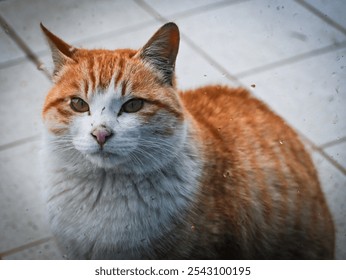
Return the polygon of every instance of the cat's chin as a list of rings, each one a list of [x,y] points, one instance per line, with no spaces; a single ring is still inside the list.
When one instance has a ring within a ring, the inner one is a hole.
[[[105,168],[108,169],[117,167],[122,164],[124,160],[121,159],[121,157],[111,153],[103,152],[99,152],[97,153],[85,154],[86,159],[88,160],[94,165],[101,168]]]
[[[141,174],[148,173],[162,169],[169,165],[172,161],[168,157],[164,158],[167,160],[162,159],[159,161],[151,161],[150,164],[139,164],[128,159],[131,158],[131,155],[124,156],[106,152],[100,150],[99,152],[84,154],[85,158],[94,166],[98,168],[115,170],[119,173],[129,174],[130,173]]]

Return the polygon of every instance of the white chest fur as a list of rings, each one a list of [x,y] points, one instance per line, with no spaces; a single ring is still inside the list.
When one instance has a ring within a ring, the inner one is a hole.
[[[173,161],[163,169],[147,174],[138,175],[121,173],[115,170],[96,168],[77,154],[65,153],[57,153],[46,146],[43,151],[43,157],[45,176],[44,184],[51,227],[59,242],[69,258],[108,258],[123,259],[155,257],[151,249],[154,242],[172,230],[175,222],[183,219],[182,214],[189,206],[194,197],[198,183],[199,171],[199,165],[192,156],[184,152],[179,159]]]

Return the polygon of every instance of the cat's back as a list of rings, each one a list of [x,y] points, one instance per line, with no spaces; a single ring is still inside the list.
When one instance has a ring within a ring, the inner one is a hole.
[[[203,141],[212,142],[218,145],[212,147],[217,149],[220,144],[223,149],[221,153],[229,152],[236,156],[236,150],[240,150],[250,157],[254,157],[258,156],[257,161],[262,161],[268,152],[267,156],[283,158],[288,157],[286,161],[308,164],[307,168],[311,168],[314,174],[315,171],[309,155],[305,151],[304,147],[295,131],[280,117],[273,112],[269,107],[255,97],[245,89],[241,88],[230,88],[226,86],[220,86],[216,85],[203,87],[195,90],[181,92],[180,96],[186,109],[195,121],[200,130]],[[300,153],[298,158],[296,153]],[[296,159],[290,158],[292,155]]]
[[[270,137],[278,133],[288,133],[293,132],[285,124],[283,120],[277,116],[262,102],[251,95],[248,91],[243,88],[230,88],[226,86],[214,85],[216,86],[207,86],[193,90],[182,92],[180,95],[186,109],[201,126],[206,126],[210,129],[216,129],[222,138],[229,139],[229,134],[234,135],[241,132],[240,130],[244,129],[253,128],[247,132],[250,134],[257,134],[262,133],[269,128],[271,132],[265,136]],[[285,126],[284,130],[282,132],[282,126]]]
[[[222,232],[228,231],[234,233],[231,239],[239,239],[238,244],[242,249],[240,253],[234,247],[235,257],[242,258],[332,258],[334,247],[334,229],[331,217],[318,181],[317,174],[311,159],[296,133],[278,116],[274,113],[262,102],[255,98],[245,89],[233,89],[221,86],[208,86],[195,90],[182,92],[181,97],[183,104],[196,123],[203,149],[205,174],[202,180],[203,195],[201,195],[199,203],[206,209],[219,209],[206,214],[214,221],[211,231]],[[226,223],[217,221],[220,214],[229,218]],[[306,251],[301,247],[306,245]]]
[[[180,95],[186,109],[197,123],[203,137],[213,142],[217,142],[225,148],[223,152],[231,149],[235,146],[242,149],[250,155],[254,155],[254,151],[258,150],[259,146],[264,150],[271,150],[272,154],[276,148],[288,143],[288,145],[283,146],[294,150],[303,148],[295,132],[286,124],[284,120],[271,111],[269,107],[255,97],[243,88],[230,88],[226,86],[214,85],[216,86],[208,86],[184,92]]]

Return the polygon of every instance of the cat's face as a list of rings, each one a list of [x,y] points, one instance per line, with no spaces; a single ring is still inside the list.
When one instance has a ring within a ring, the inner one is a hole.
[[[134,171],[143,172],[158,168],[174,157],[176,152],[181,146],[185,137],[185,126],[183,109],[175,90],[173,72],[175,58],[177,51],[179,35],[175,26],[165,26],[157,32],[141,51],[125,50],[112,51],[75,49],[65,43],[44,29],[52,48],[55,65],[55,84],[47,96],[43,110],[43,116],[45,124],[52,136],[52,145],[56,144],[62,151],[70,151],[72,157],[76,154],[81,155],[87,160],[99,167],[110,168],[123,166]]]

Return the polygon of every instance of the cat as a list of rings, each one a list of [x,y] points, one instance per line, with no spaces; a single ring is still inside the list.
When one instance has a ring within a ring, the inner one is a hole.
[[[45,193],[50,224],[61,250],[71,259],[334,259],[334,225],[323,194],[314,165],[298,136],[288,124],[245,89],[218,85],[207,86],[183,92],[176,90],[175,63],[179,47],[179,29],[175,23],[167,23],[160,28],[141,49],[91,50],[73,47],[40,25],[51,48],[54,65],[53,78],[54,83],[45,100],[42,112],[44,128],[42,155]]]

